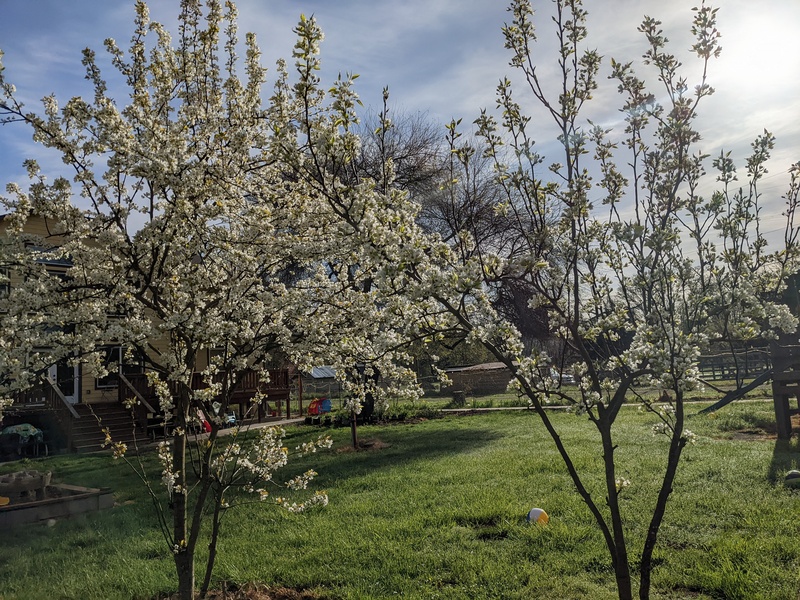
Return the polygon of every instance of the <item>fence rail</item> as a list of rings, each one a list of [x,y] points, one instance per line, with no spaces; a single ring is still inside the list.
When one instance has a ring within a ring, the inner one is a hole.
[[[703,379],[711,381],[717,380],[744,379],[755,377],[772,368],[769,348],[752,348],[745,350],[700,356],[698,367]]]

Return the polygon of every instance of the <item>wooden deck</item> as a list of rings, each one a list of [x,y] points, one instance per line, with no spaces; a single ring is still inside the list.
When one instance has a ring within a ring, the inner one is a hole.
[[[112,418],[104,413],[114,409],[120,413],[124,399],[135,397],[138,401],[133,425],[138,426],[143,434],[147,432],[149,422],[156,419],[160,407],[158,398],[144,373],[120,375],[115,402],[71,405],[53,382],[46,381],[15,395],[13,404],[8,411],[7,423],[30,422],[46,432],[46,440],[53,451],[77,451],[83,448],[97,448],[96,439],[100,432],[94,413],[104,414],[104,422]],[[256,371],[246,373],[232,392],[229,410],[235,412],[238,421],[261,421],[276,418],[290,417],[293,412],[302,413],[302,400],[298,400],[296,411],[291,410],[290,397],[290,375],[287,369],[269,370],[269,382],[263,382]],[[192,380],[192,390],[198,390],[208,387],[200,374],[195,373]],[[266,401],[256,406],[253,401],[258,393],[266,395]],[[130,413],[125,409],[127,416],[128,430],[131,426]]]
[[[258,415],[254,415],[260,420],[269,416],[274,412],[276,417],[281,417],[285,408],[287,416],[291,413],[290,400],[290,378],[288,369],[269,370],[269,383],[262,382],[258,373],[254,371],[246,373],[231,394],[231,409],[237,413],[237,418],[241,419],[252,412],[252,400],[259,393],[266,395],[266,404],[262,403],[258,409]],[[159,411],[159,402],[155,391],[148,381],[146,374],[130,374],[122,377],[119,388],[119,401],[121,402],[132,396],[136,397],[148,412],[155,413]],[[199,373],[194,373],[190,389],[199,390],[208,387]]]

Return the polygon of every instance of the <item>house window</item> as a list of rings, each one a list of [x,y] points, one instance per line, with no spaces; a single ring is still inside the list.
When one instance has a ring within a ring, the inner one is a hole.
[[[118,365],[120,360],[121,348],[117,347],[108,347],[104,349],[103,366],[109,371],[107,375],[103,377],[95,378],[95,389],[102,389],[117,388],[119,383],[118,372]]]
[[[68,274],[66,268],[55,266],[51,266],[46,266],[46,271],[49,276],[58,279],[63,283],[69,282],[71,278]]]
[[[125,375],[141,373],[143,368],[142,362],[125,356],[122,346],[109,346],[102,350],[105,354],[103,360],[103,364],[109,372],[106,376],[95,379],[95,389],[110,389],[117,388],[119,384],[119,365],[122,364],[122,373]]]
[[[225,349],[218,347],[208,349],[208,360],[209,364],[213,363],[219,366],[223,364],[225,355]]]

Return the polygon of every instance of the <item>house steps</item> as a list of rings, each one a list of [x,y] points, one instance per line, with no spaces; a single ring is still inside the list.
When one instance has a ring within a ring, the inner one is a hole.
[[[103,428],[109,428],[113,442],[122,442],[131,447],[134,440],[134,426],[130,412],[118,403],[104,403],[102,404],[78,404],[73,406],[81,417],[72,421],[72,450],[78,452],[90,452],[100,450],[105,439]],[[136,431],[136,438],[140,443],[147,440],[145,432],[140,429]]]

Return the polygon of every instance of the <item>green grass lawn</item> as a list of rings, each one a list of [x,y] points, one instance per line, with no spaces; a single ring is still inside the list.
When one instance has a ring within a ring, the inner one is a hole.
[[[613,575],[600,533],[575,492],[540,422],[528,411],[513,411],[359,428],[363,439],[377,442],[370,451],[348,452],[349,429],[329,430],[337,443],[333,450],[295,464],[296,472],[313,466],[320,474],[316,484],[330,493],[330,505],[304,515],[291,515],[266,505],[244,506],[227,516],[216,575],[219,581],[255,582],[314,590],[322,598],[615,598]],[[771,403],[734,403],[713,416],[692,416],[687,426],[699,435],[699,442],[686,450],[655,554],[654,598],[797,598],[800,590],[800,492],[782,486],[784,472],[800,465],[798,441],[780,445],[765,435],[774,425]],[[174,589],[172,560],[154,523],[151,504],[125,466],[104,455],[54,457],[25,465],[42,470],[52,469],[57,480],[82,485],[113,487],[118,505],[101,513],[3,532],[0,550],[0,598],[144,599]],[[623,410],[617,428],[620,475],[632,481],[623,502],[634,557],[639,552],[663,462],[666,438],[651,436],[652,418],[632,408]],[[575,449],[575,461],[599,495],[602,476],[594,432],[586,420],[566,413],[553,413],[566,443]],[[551,515],[547,526],[529,526],[524,515],[536,505]],[[316,433],[309,428],[290,429],[293,444]],[[3,472],[20,468],[18,463],[0,465]]]

